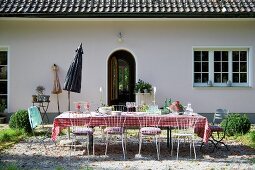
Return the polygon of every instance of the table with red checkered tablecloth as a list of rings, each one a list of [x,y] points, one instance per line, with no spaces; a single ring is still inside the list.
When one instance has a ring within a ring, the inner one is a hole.
[[[177,127],[177,123],[176,119],[179,118],[197,118],[196,126],[195,131],[198,135],[200,137],[203,139],[203,142],[207,143],[210,136],[210,129],[208,125],[208,121],[207,118],[202,116],[198,114],[186,115],[182,115],[168,114],[166,115],[156,115],[161,118],[160,119],[158,126],[164,128],[172,128]],[[56,141],[57,137],[62,129],[66,128],[71,126],[71,120],[70,113],[75,113],[73,112],[64,112],[55,118],[53,123],[52,136],[52,141]],[[151,116],[148,113],[134,112],[131,114],[123,113],[122,116],[126,116],[125,127],[139,127],[140,123],[139,118],[146,116]],[[84,119],[88,119],[92,115],[90,123],[90,127],[103,126],[105,125],[106,120],[111,118],[111,115],[101,115],[89,114],[90,116],[79,117],[79,122],[80,120],[81,124]],[[156,116],[154,115],[150,114],[152,116]]]

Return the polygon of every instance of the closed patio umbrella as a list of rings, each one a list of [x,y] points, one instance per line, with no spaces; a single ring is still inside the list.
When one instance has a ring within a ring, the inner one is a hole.
[[[57,99],[58,113],[60,114],[59,99],[58,94],[62,93],[62,91],[58,75],[57,71],[58,73],[58,69],[59,70],[57,65],[55,63],[52,67],[52,69],[54,73],[54,80],[52,94],[56,94],[57,95]]]
[[[68,110],[70,110],[70,92],[80,93],[81,89],[82,70],[82,56],[83,52],[82,45],[81,43],[80,46],[77,48],[74,60],[72,62],[68,70],[67,74],[65,78],[64,86],[63,90],[69,91],[68,92]]]

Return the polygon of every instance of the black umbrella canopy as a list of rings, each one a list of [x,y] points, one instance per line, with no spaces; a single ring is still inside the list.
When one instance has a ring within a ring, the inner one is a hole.
[[[63,90],[64,90],[68,91],[68,95],[69,103],[68,108],[70,111],[70,92],[74,92],[79,93],[81,92],[81,88],[82,72],[82,57],[83,53],[82,44],[80,44],[76,51],[75,57],[69,68],[66,76],[65,79]]]

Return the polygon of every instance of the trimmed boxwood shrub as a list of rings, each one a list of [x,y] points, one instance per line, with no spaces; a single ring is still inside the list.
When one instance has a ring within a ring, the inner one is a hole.
[[[253,131],[250,133],[250,137],[251,141],[255,143],[255,131]]]
[[[17,129],[24,129],[24,131],[28,133],[32,132],[32,131],[29,120],[28,111],[23,109],[19,110],[10,117],[9,126],[10,128]]]
[[[221,126],[224,127],[226,126],[226,122],[228,121],[227,127],[226,130],[226,135],[231,136],[233,136],[237,134],[246,134],[250,129],[251,125],[250,121],[246,115],[247,114],[242,115],[235,113],[231,113],[221,122]]]

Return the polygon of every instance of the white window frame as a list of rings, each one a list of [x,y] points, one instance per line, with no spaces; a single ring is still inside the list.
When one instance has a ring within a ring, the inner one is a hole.
[[[4,46],[0,46],[0,51],[6,51],[7,53],[7,65],[0,65],[2,66],[6,66],[7,68],[7,79],[5,80],[0,80],[1,81],[7,81],[7,94],[1,94],[3,95],[7,95],[7,104],[6,108],[7,106],[6,110],[8,111],[9,105],[9,93],[10,95],[9,91],[10,83],[9,78],[10,80],[9,75],[10,71],[9,68],[10,67],[9,60],[9,48]]]
[[[252,77],[252,47],[248,46],[244,47],[192,47],[192,81],[193,87],[229,87],[227,84],[228,83],[214,83],[214,51],[228,51],[228,79],[231,80],[231,85],[230,87],[251,87]],[[208,51],[209,53],[209,81],[213,82],[212,83],[211,85],[208,85],[208,83],[195,83],[194,80],[194,51]],[[233,75],[232,69],[232,51],[247,51],[247,83],[233,83],[232,78],[233,80],[232,73]]]

